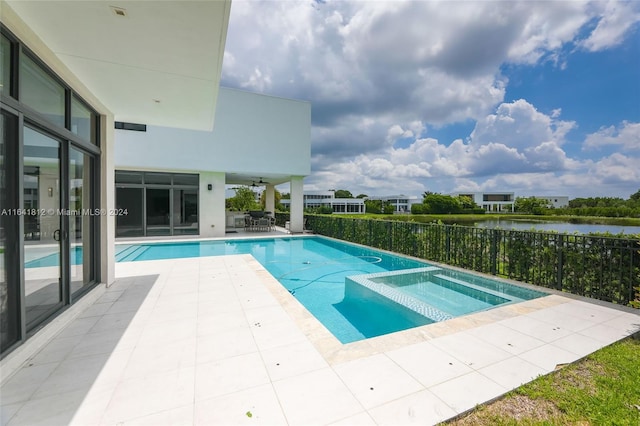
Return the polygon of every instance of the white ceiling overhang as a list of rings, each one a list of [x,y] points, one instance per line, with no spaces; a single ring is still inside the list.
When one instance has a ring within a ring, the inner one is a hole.
[[[231,5],[231,0],[190,1],[186,0],[159,1],[153,0],[124,1],[118,0],[34,1],[6,0],[10,7],[32,30],[114,115],[117,121],[202,130],[212,130]]]

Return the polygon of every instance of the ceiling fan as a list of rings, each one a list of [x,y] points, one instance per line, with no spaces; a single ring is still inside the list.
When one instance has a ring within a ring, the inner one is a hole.
[[[260,177],[258,182],[257,183],[254,179],[252,182],[252,185],[250,186],[257,186],[270,184],[270,182],[266,181],[264,181],[262,177]]]

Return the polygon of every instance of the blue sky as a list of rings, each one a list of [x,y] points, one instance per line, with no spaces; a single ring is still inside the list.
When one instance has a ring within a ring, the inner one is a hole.
[[[636,1],[327,1],[233,1],[222,74],[222,85],[312,102],[312,174],[305,179],[305,190],[348,189],[355,195],[421,195],[425,190],[446,193],[461,191],[514,191],[517,195],[615,196],[626,198],[640,188],[640,2]]]

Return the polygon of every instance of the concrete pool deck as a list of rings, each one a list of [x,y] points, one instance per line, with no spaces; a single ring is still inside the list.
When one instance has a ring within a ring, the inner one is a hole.
[[[3,425],[129,425],[229,425],[256,424],[283,425],[340,424],[345,425],[432,424],[451,418],[556,368],[576,360],[640,330],[640,315],[629,310],[558,294],[345,345],[341,344],[320,324],[250,255],[227,256],[123,263],[116,263],[116,281],[112,286],[95,288],[87,298],[64,313],[69,322],[40,340],[47,340],[1,384],[1,420]],[[30,350],[28,342],[14,352]],[[13,353],[2,362],[10,365]]]

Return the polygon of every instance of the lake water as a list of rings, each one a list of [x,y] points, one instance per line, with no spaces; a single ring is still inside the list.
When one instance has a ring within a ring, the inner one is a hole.
[[[640,226],[625,226],[611,225],[589,224],[576,224],[564,222],[530,221],[495,220],[480,221],[475,223],[475,227],[508,229],[519,230],[530,230],[534,229],[542,231],[552,231],[571,234],[576,233],[582,234],[597,233],[603,233],[608,232],[612,234],[640,234]]]

